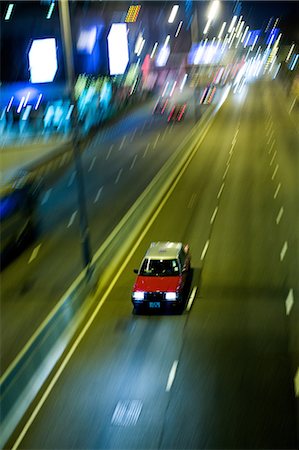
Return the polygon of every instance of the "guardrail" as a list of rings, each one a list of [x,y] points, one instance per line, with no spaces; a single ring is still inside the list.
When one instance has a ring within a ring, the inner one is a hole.
[[[215,115],[225,100],[226,94],[215,108],[210,108],[206,112],[162,168],[112,232],[96,253],[92,261],[92,275],[88,277],[86,271],[82,272],[41,325],[0,379],[1,405],[1,411],[0,446],[4,446],[24,414],[48,377],[74,335],[80,324],[89,311],[95,300],[106,287],[126,255],[167,192],[180,172],[188,165],[209,128]]]

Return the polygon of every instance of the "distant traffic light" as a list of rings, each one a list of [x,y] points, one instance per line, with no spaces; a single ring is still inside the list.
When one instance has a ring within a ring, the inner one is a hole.
[[[142,5],[131,5],[128,10],[127,15],[125,21],[126,22],[136,22],[141,6]]]

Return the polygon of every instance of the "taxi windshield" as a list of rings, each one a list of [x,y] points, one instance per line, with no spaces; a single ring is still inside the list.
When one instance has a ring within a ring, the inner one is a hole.
[[[179,276],[179,267],[177,259],[162,259],[164,260],[156,259],[145,259],[141,267],[139,275],[144,276]]]

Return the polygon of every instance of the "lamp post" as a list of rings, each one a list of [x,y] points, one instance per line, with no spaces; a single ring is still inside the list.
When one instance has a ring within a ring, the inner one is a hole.
[[[74,94],[74,84],[75,80],[73,62],[72,40],[70,23],[69,0],[59,0],[60,25],[64,49],[64,56],[67,75],[67,83],[68,93],[73,109],[71,116],[71,136],[73,156],[75,166],[77,186],[78,203],[79,209],[80,234],[82,249],[83,268],[87,268],[87,273],[89,273],[91,260],[90,240],[86,206],[85,195],[85,188],[80,151],[80,147],[78,131],[78,116],[76,100]]]

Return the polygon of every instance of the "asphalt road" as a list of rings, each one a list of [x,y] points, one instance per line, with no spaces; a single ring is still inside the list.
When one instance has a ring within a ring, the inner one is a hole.
[[[298,332],[293,325],[298,319],[298,183],[296,179],[298,164],[298,136],[275,92],[275,86],[259,83],[240,96],[232,96],[223,106],[189,166],[178,180],[148,229],[144,230],[141,243],[109,292],[102,293],[93,320],[88,323],[47,385],[16,432],[13,441],[19,436],[18,447],[26,449],[110,449],[299,448],[296,432],[296,402],[294,380],[298,354]],[[193,277],[190,292],[195,293],[192,305],[181,315],[133,315],[130,294],[134,279],[133,268],[137,267],[150,242],[156,240],[176,240],[189,243],[192,254]],[[285,303],[291,289],[295,301]]]
[[[70,162],[57,181],[53,175],[53,171],[61,172],[60,164],[53,169],[51,163],[43,169],[44,190],[40,197],[38,210],[39,226],[38,239],[1,272],[1,334],[2,344],[0,360],[1,374],[3,373],[63,295],[82,269],[77,192],[74,164]],[[82,163],[85,182],[87,214],[89,223],[91,251],[93,255],[172,153],[186,136],[194,124],[193,98],[190,102],[193,91],[187,90],[175,98],[189,99],[189,105],[184,122],[168,124],[165,116],[152,115],[152,110],[156,100],[135,109],[125,117],[96,134],[82,154]],[[61,163],[65,163],[63,156]]]

